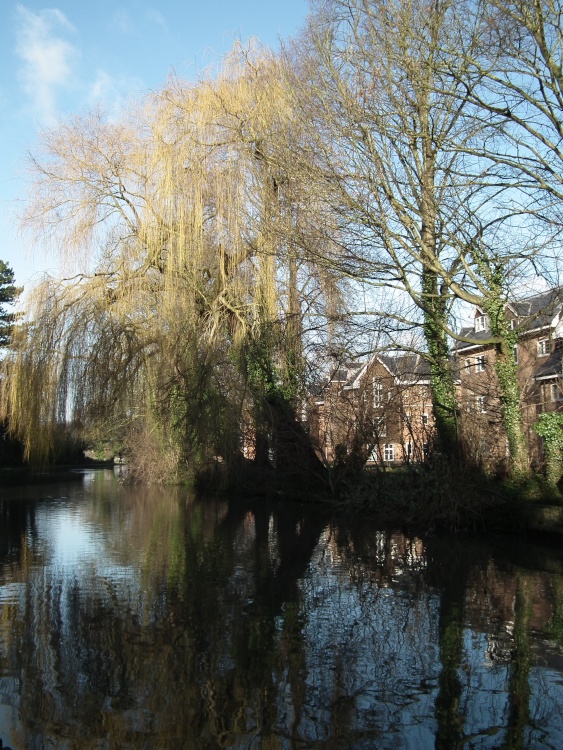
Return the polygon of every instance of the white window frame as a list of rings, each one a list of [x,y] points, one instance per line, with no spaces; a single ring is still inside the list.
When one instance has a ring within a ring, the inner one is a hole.
[[[541,338],[543,339],[538,339],[537,344],[537,356],[540,357],[546,356],[550,353],[549,350],[549,338]]]
[[[421,416],[421,422],[423,426],[427,426],[429,422],[429,418],[427,413],[423,413]]]
[[[474,322],[474,328],[475,332],[485,331],[488,327],[488,315],[480,315],[475,317]]]
[[[476,409],[478,413],[486,413],[486,400],[484,395],[477,395],[476,398]]]
[[[484,354],[480,355],[475,356],[475,371],[478,372],[484,372],[486,368],[486,358]]]
[[[471,358],[466,358],[465,361],[465,369],[469,372],[471,372],[472,368],[472,362]]]
[[[372,379],[373,393],[373,404],[375,408],[382,407],[384,402],[383,393],[383,384],[380,379],[375,377]]]
[[[560,382],[555,381],[550,383],[550,387],[549,392],[551,402],[557,402],[563,400],[563,394],[561,388]]]
[[[393,462],[395,459],[395,452],[393,443],[389,443],[384,445],[384,462]]]
[[[518,363],[519,353],[518,348],[518,344],[514,344],[513,347],[513,351],[514,361],[517,365]]]

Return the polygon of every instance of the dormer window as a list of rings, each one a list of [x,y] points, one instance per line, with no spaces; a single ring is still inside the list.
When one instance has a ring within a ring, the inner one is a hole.
[[[485,331],[488,327],[488,315],[480,315],[474,318],[474,326],[475,332]]]
[[[545,338],[537,340],[537,356],[540,357],[547,356],[549,353],[549,339]]]

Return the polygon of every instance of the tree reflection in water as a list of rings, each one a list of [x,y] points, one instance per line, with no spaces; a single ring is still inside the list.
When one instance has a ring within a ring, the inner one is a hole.
[[[503,547],[501,540],[420,538],[325,518],[322,513],[290,503],[199,501],[182,492],[122,486],[108,472],[86,474],[82,482],[6,492],[0,501],[0,739],[14,748],[458,748],[546,748],[563,746],[563,724],[559,710],[563,697],[563,640],[560,636],[563,557],[560,551],[520,544]]]

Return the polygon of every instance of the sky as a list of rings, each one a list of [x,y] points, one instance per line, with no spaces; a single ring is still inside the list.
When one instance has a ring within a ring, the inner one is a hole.
[[[239,40],[245,42],[251,37],[276,50],[280,40],[296,34],[303,25],[308,11],[308,0],[139,0],[54,0],[18,2],[0,0],[0,258],[13,268],[17,284],[28,288],[46,271],[57,273],[56,261],[25,245],[17,226],[17,209],[27,192],[26,155],[34,152],[38,132],[76,114],[83,114],[97,105],[110,112],[118,112],[128,99],[161,87],[170,72],[193,81],[201,70],[216,63]]]

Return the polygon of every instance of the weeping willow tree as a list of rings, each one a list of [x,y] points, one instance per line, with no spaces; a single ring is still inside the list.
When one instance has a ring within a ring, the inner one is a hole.
[[[43,133],[42,152],[32,160],[33,188],[24,224],[68,261],[78,264],[77,274],[62,281],[46,280],[29,299],[27,321],[19,327],[8,363],[2,406],[15,432],[24,439],[29,460],[46,461],[53,453],[56,434],[62,424],[72,424],[86,435],[93,430],[114,431],[128,441],[137,472],[144,477],[179,478],[187,471],[196,473],[218,461],[233,470],[248,458],[311,477],[321,469],[298,420],[305,370],[306,319],[319,321],[339,300],[339,280],[333,271],[314,262],[315,227],[327,220],[318,216],[312,187],[287,176],[288,143],[298,136],[274,59],[262,51],[237,48],[217,77],[190,84],[174,79],[141,105],[134,106],[120,122],[110,122],[96,112]]]

